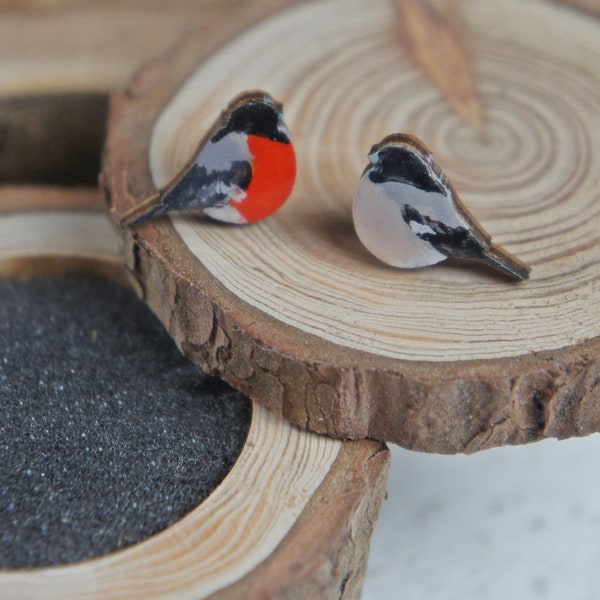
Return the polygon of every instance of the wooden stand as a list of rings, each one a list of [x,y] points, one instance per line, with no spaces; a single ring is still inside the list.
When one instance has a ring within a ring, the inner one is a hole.
[[[338,437],[386,439],[412,449],[445,453],[472,452],[493,446],[588,434],[600,429],[597,383],[600,349],[597,313],[600,249],[597,174],[600,151],[597,130],[599,23],[575,8],[546,1],[454,3],[452,14],[420,10],[408,1],[328,0],[299,4],[243,31],[210,55],[205,34],[193,35],[174,53],[144,70],[127,90],[114,99],[102,182],[116,219],[153,192],[186,162],[210,123],[233,96],[247,88],[264,88],[283,102],[299,158],[299,176],[293,196],[277,215],[252,227],[232,228],[193,218],[164,219],[124,232],[128,265],[143,286],[145,298],[189,357],[299,426]],[[452,264],[414,271],[395,270],[375,261],[357,241],[351,219],[351,201],[370,146],[392,131],[415,133],[430,147],[470,209],[498,243],[532,266],[531,281],[517,285],[484,270]],[[431,59],[432,32],[444,32],[447,52]],[[454,79],[471,82],[469,94],[461,100]],[[447,58],[446,70],[431,67]]]
[[[174,526],[143,542],[112,555],[75,565],[0,573],[0,597],[5,598],[245,598],[358,598],[366,564],[369,539],[384,493],[389,453],[377,441],[343,442],[300,431],[255,402],[250,431],[244,449],[229,475],[207,500]],[[7,98],[47,94],[56,84],[68,111],[70,99],[82,90],[105,91],[120,83],[142,57],[163,48],[162,26],[181,10],[166,13],[161,9],[134,9],[130,5],[121,12],[116,7],[88,12],[74,9],[2,15],[1,27],[12,38],[0,62],[11,67],[0,71],[0,95]],[[96,189],[85,187],[28,186],[19,161],[28,156],[14,154],[6,163],[20,184],[0,186],[0,275],[14,277],[57,276],[70,272],[93,272],[137,286],[123,266],[119,240],[103,209]],[[193,4],[194,16],[182,17],[178,25],[183,29],[192,18],[200,20],[211,30],[229,19],[231,3],[210,3],[210,8]],[[126,22],[141,35],[137,52],[124,61],[114,47],[127,48],[121,26]],[[28,117],[38,118],[34,101],[27,110],[11,117],[9,131],[22,132]],[[20,145],[42,155],[33,137],[20,136]],[[28,63],[12,78],[19,60]],[[46,130],[41,139],[52,139]]]
[[[117,553],[76,565],[0,573],[0,597],[5,598],[195,598],[319,598],[358,597],[368,553],[368,542],[384,493],[389,453],[375,442],[343,442],[300,431],[255,403],[250,431],[242,453],[226,479],[200,506],[175,525],[157,535]],[[72,272],[95,272],[125,280],[116,237],[97,200],[86,194],[62,204],[55,193],[32,192],[19,211],[6,212],[5,197],[10,194],[2,190],[0,194],[0,274],[25,277]]]

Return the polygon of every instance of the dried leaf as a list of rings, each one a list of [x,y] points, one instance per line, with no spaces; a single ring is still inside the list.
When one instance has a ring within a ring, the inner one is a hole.
[[[469,54],[461,37],[459,29],[453,21],[440,13],[424,0],[392,0],[398,12],[402,39],[410,55],[439,89],[458,115],[475,128],[481,130],[484,124],[484,112],[483,105],[476,86],[476,81]]]

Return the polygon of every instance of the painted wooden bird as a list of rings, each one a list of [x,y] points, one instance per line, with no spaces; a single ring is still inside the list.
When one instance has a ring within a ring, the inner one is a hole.
[[[132,209],[122,217],[122,221],[133,227],[171,211],[201,211],[213,219],[229,223],[242,224],[258,221],[274,213],[288,198],[293,188],[296,174],[296,159],[288,128],[283,119],[282,106],[264,91],[252,91],[242,94],[233,100],[213,126],[189,163],[158,193]]]
[[[468,211],[430,152],[420,140],[408,134],[392,134],[373,146],[369,155],[369,162],[360,180],[353,203],[353,220],[358,237],[370,252],[385,263],[402,268],[418,268],[436,264],[450,257],[481,262],[517,280],[526,280],[529,276],[529,268],[514,256],[492,243],[490,236]]]

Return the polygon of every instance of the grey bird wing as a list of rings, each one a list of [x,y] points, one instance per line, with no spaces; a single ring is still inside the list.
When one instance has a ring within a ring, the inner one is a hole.
[[[473,231],[461,225],[454,224],[450,225],[421,213],[418,209],[409,204],[403,204],[402,209],[402,217],[407,224],[418,237],[429,242],[435,249],[449,257],[462,258],[472,258],[480,254],[485,244],[485,240],[476,235]]]
[[[229,168],[225,171],[217,170],[208,171],[205,167],[195,162],[187,171],[162,193],[158,204],[134,220],[129,226],[135,226],[145,221],[170,211],[195,210],[202,210],[208,208],[225,206],[238,194],[248,188],[252,175],[252,166],[248,160],[232,161]]]
[[[402,215],[404,220],[415,233],[419,237],[429,242],[435,249],[449,257],[463,259],[480,261],[498,270],[511,277],[521,280],[526,280],[529,276],[529,268],[515,257],[506,251],[492,243],[490,236],[482,235],[477,231],[463,226],[451,226],[422,214],[412,206],[405,204],[402,208]]]

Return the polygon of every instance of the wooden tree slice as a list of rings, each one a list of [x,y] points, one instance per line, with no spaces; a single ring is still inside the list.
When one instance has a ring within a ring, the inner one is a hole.
[[[74,92],[108,92],[125,83],[135,70],[149,59],[162,53],[172,46],[184,32],[198,26],[211,30],[224,13],[214,2],[190,2],[175,0],[149,7],[147,3],[135,0],[125,2],[101,3],[92,0],[39,2],[0,0],[0,53],[2,57],[1,98],[22,94]]]
[[[164,219],[124,233],[129,249],[128,264],[143,284],[147,300],[189,357],[301,427],[341,437],[386,439],[412,449],[447,453],[472,452],[493,446],[588,434],[600,428],[597,382],[600,334],[596,310],[600,255],[598,197],[598,126],[600,31],[598,22],[575,9],[544,1],[496,3],[492,0],[457,4],[462,42],[470,50],[476,85],[485,110],[481,131],[459,116],[405,48],[398,33],[397,13],[388,0],[329,0],[296,6],[248,29],[203,61],[203,36],[194,37],[164,61],[148,67],[127,92],[114,100],[103,180],[116,218],[156,190],[187,161],[205,130],[231,98],[245,88],[264,88],[283,101],[299,159],[299,176],[293,196],[277,215],[253,227],[231,228],[188,217]],[[468,207],[498,243],[533,267],[529,283],[510,283],[487,271],[453,264],[415,271],[395,270],[375,261],[358,243],[351,220],[351,201],[370,146],[392,131],[415,133],[432,149]]]
[[[0,596],[4,598],[294,598],[355,598],[359,595],[368,553],[368,542],[384,492],[389,454],[378,442],[342,442],[300,431],[254,402],[251,428],[243,452],[225,480],[202,504],[175,525],[135,546],[88,562],[49,568],[0,572]],[[12,41],[0,60],[0,98],[28,97],[59,90],[67,112],[70,100],[82,91],[108,90],[133,68],[134,60],[162,46],[168,36],[159,40],[161,18],[171,18],[163,10],[153,13],[157,29],[136,30],[144,51],[117,64],[111,43],[125,34],[122,23],[146,27],[149,17],[147,10],[129,8],[123,14],[113,8],[106,12],[53,11],[10,15],[0,25],[2,30],[8,20],[16,30],[6,30]],[[29,185],[17,156],[7,162],[15,172],[23,172],[21,185],[0,185],[0,275],[14,277],[60,275],[74,271],[98,273],[125,282],[127,277],[117,236],[100,204],[99,194],[92,188]],[[225,33],[232,3],[221,3],[220,9],[212,2],[212,17],[203,22],[210,29],[220,23]],[[23,115],[37,119],[36,101],[11,122],[6,129],[20,131]],[[34,140],[23,138],[36,154],[42,155]],[[202,5],[193,7],[196,15],[208,17]],[[219,40],[204,30],[205,39]],[[117,16],[131,14],[123,22]],[[54,33],[47,36],[44,26]]]
[[[255,403],[251,427],[242,453],[226,479],[202,504],[174,526],[135,546],[88,562],[58,567],[0,573],[0,595],[4,598],[252,598],[322,598],[357,597],[363,577],[371,532],[384,492],[389,453],[374,442],[343,442],[300,431]],[[103,262],[115,270],[120,261],[116,236],[97,201],[81,195],[78,207],[72,202],[62,204],[40,192],[30,196],[26,210],[6,213],[3,202],[0,206],[0,273],[13,272],[19,264],[28,266],[28,274],[47,275],[46,266],[62,263],[65,270]]]

